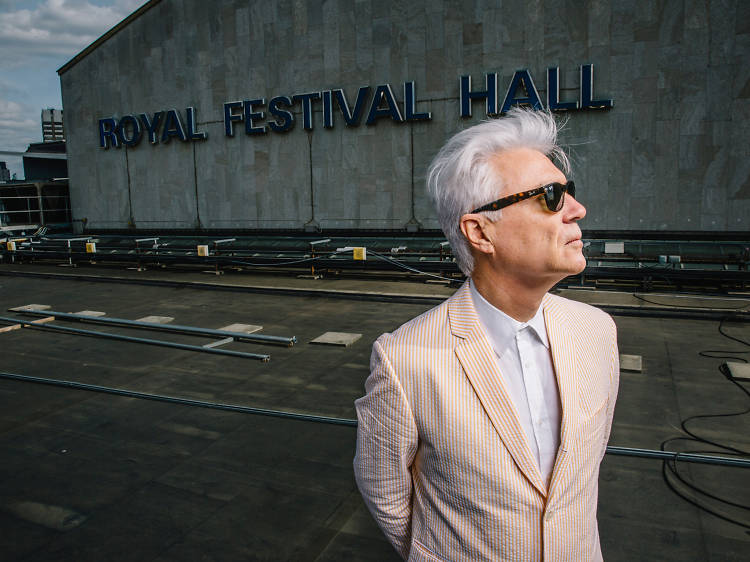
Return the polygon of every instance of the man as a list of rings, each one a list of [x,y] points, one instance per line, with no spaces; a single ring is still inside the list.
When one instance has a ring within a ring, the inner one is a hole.
[[[555,158],[566,172],[570,165],[557,143],[556,123],[548,113],[514,109],[504,117],[474,126],[451,138],[430,166],[428,184],[442,228],[468,281],[449,300],[375,341],[365,396],[356,401],[359,424],[354,466],[358,485],[375,520],[403,558],[414,561],[503,560],[579,562],[602,559],[596,518],[599,467],[609,435],[620,376],[615,327],[610,317],[598,309],[546,293],[560,280],[585,268],[579,225],[586,209],[574,198],[575,187],[549,157]]]

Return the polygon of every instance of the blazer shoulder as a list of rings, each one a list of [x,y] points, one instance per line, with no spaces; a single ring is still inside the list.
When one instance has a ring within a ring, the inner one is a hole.
[[[548,302],[550,306],[573,320],[580,325],[588,325],[592,327],[606,328],[616,333],[616,326],[611,316],[602,310],[596,307],[583,302],[573,300],[553,294],[548,294]]]
[[[404,323],[392,332],[387,332],[381,335],[375,342],[384,348],[396,346],[424,345],[426,334],[435,334],[449,330],[448,311],[449,302],[451,298]]]

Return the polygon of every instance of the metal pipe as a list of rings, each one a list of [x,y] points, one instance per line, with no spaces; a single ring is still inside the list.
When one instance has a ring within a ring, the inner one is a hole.
[[[117,334],[72,328],[48,324],[36,324],[32,321],[27,321],[14,318],[4,317],[0,317],[0,321],[3,321],[15,324],[20,324],[26,327],[69,333],[79,335],[85,335],[109,339],[173,348],[177,349],[244,358],[260,360],[266,362],[270,360],[270,355],[266,354],[259,354],[217,349],[160,340],[139,338]]]
[[[643,307],[639,306],[611,305],[600,303],[593,305],[614,316],[619,316],[684,319],[707,320],[719,321],[729,317],[736,322],[746,322],[750,321],[750,312],[731,309],[707,309],[700,311],[695,309],[681,308],[675,307],[671,308],[652,306]]]
[[[357,419],[339,418],[260,408],[220,403],[147,393],[84,383],[0,372],[0,379],[7,379],[103,393],[169,403],[274,417],[352,427],[357,427]],[[708,464],[742,468],[750,468],[750,459],[736,459],[707,455],[624,447],[608,446],[605,453],[612,455]]]
[[[690,453],[685,453],[635,448],[608,446],[607,453],[614,455],[627,456],[656,459],[707,464],[713,464],[725,466],[730,466],[746,468],[750,468],[750,459],[739,459],[707,455]]]
[[[252,342],[284,345],[291,348],[296,342],[296,336],[288,337],[254,334],[208,329],[190,326],[135,321],[118,318],[93,317],[85,315],[58,312],[47,310],[42,311],[24,310],[17,310],[9,309],[12,311],[27,314],[42,316],[53,316],[64,319],[76,320],[84,322],[113,325],[143,329],[152,329],[169,332],[225,338],[231,337],[237,340],[243,340]]]
[[[358,420],[322,416],[251,407],[238,405],[225,404],[163,395],[159,395],[84,383],[0,372],[0,378],[90,391],[142,399],[199,407],[259,415],[346,426],[356,427]]]
[[[42,187],[40,183],[35,184],[37,192],[37,202],[39,209],[40,217],[40,221],[41,225],[45,225],[44,211],[43,204],[42,191]]]

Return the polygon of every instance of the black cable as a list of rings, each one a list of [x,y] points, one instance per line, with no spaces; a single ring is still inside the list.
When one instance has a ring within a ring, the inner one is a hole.
[[[452,283],[457,281],[456,279],[452,279],[440,276],[440,275],[428,273],[407,265],[397,260],[388,257],[371,250],[367,252],[372,254],[381,259],[396,266],[412,272],[443,280],[448,281]]]
[[[684,432],[689,435],[695,440],[744,455],[750,455],[750,451],[746,451],[718,443],[700,436],[694,433],[687,428],[687,423],[693,420],[698,419],[739,416],[750,413],[750,407],[741,412],[722,414],[711,414],[695,415],[687,418],[681,421],[681,426]],[[747,363],[748,361],[741,357],[727,356],[711,356],[707,353],[746,353],[749,351],[709,350],[701,351],[698,354],[705,357],[738,360]],[[750,393],[741,385],[731,378],[723,365],[721,365],[718,370],[731,382],[750,397]],[[720,329],[726,318],[719,323],[719,332],[726,337],[745,343],[741,340],[728,335]]]
[[[721,321],[718,328],[720,334],[730,339],[750,347],[750,342],[741,339],[730,335],[723,331],[722,328],[724,322],[730,318],[727,317]],[[750,351],[749,350],[744,352]]]
[[[733,519],[727,516],[721,514],[707,507],[688,497],[675,488],[667,476],[666,469],[667,466],[670,461],[664,461],[662,469],[662,473],[663,479],[666,484],[673,492],[684,500],[701,510],[728,522],[745,528],[750,529],[750,525],[744,523]],[[674,470],[671,467],[670,470]]]
[[[670,472],[681,482],[686,486],[701,494],[710,498],[737,508],[746,510],[750,510],[750,506],[745,505],[725,499],[704,490],[691,483],[679,474],[676,463],[673,461],[666,461],[674,464],[670,468]],[[715,453],[715,451],[707,451],[710,453]]]
[[[679,473],[676,460],[665,460],[662,465],[662,477],[668,488],[679,497],[701,510],[725,521],[750,530],[750,525],[741,521],[720,513],[700,502],[697,498],[689,497],[685,492],[678,489],[670,479],[670,475],[687,488],[704,497],[728,506],[744,510],[750,510],[749,506],[723,498],[704,489],[691,482]],[[690,416],[680,422],[681,428],[689,437],[672,437],[661,442],[660,449],[665,450],[666,445],[674,441],[684,441],[704,443],[717,448],[723,454],[747,457],[750,452],[702,437],[689,429],[687,425],[690,421],[699,419],[731,417],[743,415],[750,413],[750,407],[740,412],[716,414],[705,414]],[[738,360],[747,363],[745,359],[731,355],[717,356],[708,354],[724,354],[747,353],[747,350],[734,351],[726,350],[703,350],[698,353],[703,357]],[[732,378],[726,366],[722,364],[718,369],[726,378],[750,398],[750,392],[741,384]],[[723,323],[729,318],[722,318],[717,329],[721,335],[749,346],[747,342],[729,335],[722,330]],[[693,454],[699,451],[685,451]],[[718,451],[708,451],[714,454]]]
[[[450,282],[456,282],[456,280],[427,272],[422,271],[397,260],[393,259],[372,250],[368,250],[368,253],[386,262],[408,271]],[[319,256],[279,263],[260,264],[247,262],[243,262],[238,260],[229,260],[229,262],[239,264],[251,266],[280,266],[304,263],[321,259],[327,259],[339,254],[346,252],[344,251],[337,251],[325,256]]]
[[[695,306],[686,307],[682,305],[669,303],[661,303],[650,300],[640,295],[633,293],[632,296],[641,301],[651,304],[659,306],[682,308],[696,308],[700,309],[723,310],[731,311],[735,312],[742,311],[750,306],[749,304],[739,307],[725,307]],[[697,294],[695,298],[705,298],[705,297]]]
[[[344,251],[337,251],[325,256],[319,256],[300,259],[277,263],[267,263],[263,264],[247,262],[238,260],[226,260],[225,263],[229,263],[241,265],[252,266],[270,267],[292,265],[302,263],[306,263],[322,259],[328,259],[334,256],[346,252]],[[452,279],[420,270],[397,260],[388,257],[372,250],[368,250],[368,253],[386,262],[408,271],[419,274],[447,281],[452,283],[458,280]]]
[[[677,271],[673,268],[668,266],[660,267],[662,266],[653,266],[641,265],[643,266],[632,268],[636,271],[641,271],[645,270],[652,274],[653,278],[658,279],[662,281],[671,286],[675,286],[675,282],[664,274],[654,273],[655,272],[672,272]],[[639,261],[634,256],[630,256],[635,259],[636,263]],[[642,277],[641,282],[645,281]]]
[[[236,260],[222,260],[222,263],[227,263],[258,267],[271,267],[291,265],[310,262],[325,258],[329,258],[331,256],[317,256],[306,258],[296,259],[284,262],[255,263]],[[210,261],[205,262],[210,265]]]
[[[708,355],[711,354],[720,354],[724,353],[735,354],[740,354],[749,353],[750,350],[703,350],[698,352],[699,355],[707,358],[724,359],[730,359],[734,361],[740,361],[747,364],[749,361],[741,357],[736,357],[733,355]],[[730,335],[723,330],[722,329],[724,322],[728,320],[730,317],[726,316],[719,322],[718,329],[719,333],[723,336],[748,346],[750,346],[750,343]],[[728,375],[722,371],[721,367],[719,367],[720,371],[726,376]]]
[[[670,472],[684,485],[698,493],[712,499],[740,509],[750,510],[750,507],[718,496],[702,489],[690,482],[679,474],[675,460],[668,460],[663,464],[672,463],[668,467]],[[687,437],[673,437],[662,442],[662,451],[664,447],[668,443],[676,441],[693,441],[693,438]],[[690,454],[717,454],[716,450],[699,450],[701,451],[691,450]],[[739,453],[726,451],[718,451],[725,455],[741,456]],[[681,494],[670,486],[676,494],[688,500]],[[665,474],[663,465],[663,475]]]
[[[719,350],[706,350],[698,352],[700,356],[713,359],[730,359],[734,361],[739,361],[744,363],[748,363],[747,359],[730,355],[709,355],[712,354],[737,353],[748,353],[748,351],[741,351]]]

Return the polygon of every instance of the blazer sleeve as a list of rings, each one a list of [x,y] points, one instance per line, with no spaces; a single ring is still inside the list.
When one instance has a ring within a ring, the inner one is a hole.
[[[601,458],[603,458],[606,452],[606,448],[610,437],[616,400],[618,395],[620,373],[619,362],[619,352],[617,342],[617,329],[614,322],[610,317],[612,340],[610,351],[609,386],[607,409],[607,413],[606,424],[601,453]]]
[[[358,420],[356,452],[354,460],[354,470],[357,484],[368,508],[384,533],[402,557],[406,559],[409,554],[411,539],[412,496],[413,488],[411,469],[418,445],[418,433],[412,412],[403,389],[380,342],[386,336],[382,336],[373,346],[371,361],[371,373],[366,382],[366,394],[355,402]]]

